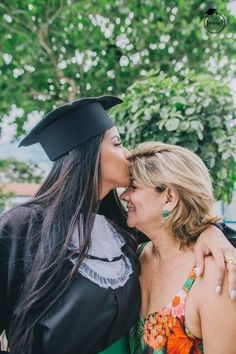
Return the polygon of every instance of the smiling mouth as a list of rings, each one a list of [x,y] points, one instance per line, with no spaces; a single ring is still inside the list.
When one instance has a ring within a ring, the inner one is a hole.
[[[137,208],[133,207],[128,206],[127,208],[127,212],[134,212],[136,209]]]

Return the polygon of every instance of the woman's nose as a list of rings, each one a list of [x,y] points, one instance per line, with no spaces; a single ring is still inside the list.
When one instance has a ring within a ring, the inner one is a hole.
[[[130,188],[128,188],[120,195],[120,199],[127,202],[129,201]]]
[[[125,157],[127,160],[131,157],[131,153],[127,148],[123,147]]]

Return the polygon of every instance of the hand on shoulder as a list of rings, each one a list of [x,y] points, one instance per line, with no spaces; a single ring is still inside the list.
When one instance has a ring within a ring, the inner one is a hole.
[[[201,325],[202,338],[203,338],[204,353],[212,353],[216,354],[220,353],[229,354],[235,354],[236,350],[235,344],[236,330],[236,301],[232,301],[228,295],[228,289],[227,278],[224,279],[222,291],[220,295],[216,293],[215,284],[216,278],[214,257],[207,257],[205,264],[205,268],[204,275],[196,280],[196,286],[195,290],[198,291],[197,304]]]

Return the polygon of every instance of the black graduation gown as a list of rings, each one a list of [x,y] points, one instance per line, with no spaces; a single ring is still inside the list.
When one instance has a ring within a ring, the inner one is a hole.
[[[37,354],[95,354],[105,349],[118,339],[127,334],[130,327],[137,319],[140,307],[140,290],[138,278],[139,267],[131,260],[133,272],[125,285],[114,290],[110,288],[104,289],[78,273],[67,290],[59,300],[39,321],[34,333],[35,339],[34,345],[37,349]],[[31,208],[22,205],[6,213],[2,218],[0,224],[0,277],[1,281],[0,292],[0,333],[5,329],[7,334],[9,326],[19,294],[20,286],[24,280],[24,260],[23,256],[24,242],[32,229],[37,223],[37,213]],[[66,267],[72,267],[71,262],[67,262]]]
[[[138,318],[141,301],[141,296],[138,275],[139,269],[131,259],[134,272],[124,286],[114,290],[102,288],[78,273],[70,286],[58,302],[39,321],[35,333],[35,345],[41,354],[95,354],[108,347],[119,338],[126,334],[131,326]],[[32,207],[22,206],[9,211],[1,218],[0,227],[0,333],[5,329],[7,334],[10,323],[19,294],[21,284],[24,280],[24,249],[25,243],[32,230],[40,221],[40,217],[37,211]],[[236,233],[222,224],[218,225],[233,243],[236,239]]]

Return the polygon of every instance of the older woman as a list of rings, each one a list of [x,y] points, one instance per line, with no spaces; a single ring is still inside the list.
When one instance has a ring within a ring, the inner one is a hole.
[[[139,319],[130,331],[130,341],[131,353],[135,354],[154,353],[173,353],[185,354],[192,353],[236,354],[236,303],[229,299],[226,281],[224,282],[221,296],[216,296],[215,287],[214,260],[210,255],[206,261],[204,277],[197,277],[194,258],[193,248],[201,232],[206,229],[209,224],[217,222],[218,218],[211,213],[213,201],[212,186],[210,175],[205,165],[197,155],[182,147],[153,142],[140,145],[133,153],[131,169],[133,179],[132,184],[120,197],[128,203],[128,225],[137,229],[145,234],[150,240],[140,250],[140,256],[141,270],[140,277],[142,301]],[[236,268],[236,261],[233,256],[224,259],[228,266]]]
[[[36,143],[40,143],[50,160],[54,161],[51,171],[34,198],[23,205],[17,206],[2,216],[0,222],[0,335],[4,329],[8,338],[11,353],[18,354],[92,354],[100,352],[116,342],[106,353],[129,353],[125,336],[137,318],[140,306],[140,291],[138,275],[139,267],[136,251],[136,241],[126,223],[126,216],[118,201],[115,188],[129,185],[128,151],[122,146],[118,130],[107,114],[108,109],[122,102],[118,97],[104,96],[97,98],[84,98],[57,108],[40,121],[20,144],[26,146]],[[202,235],[200,245],[211,248],[218,256],[230,252],[231,246],[218,230],[212,226]],[[232,279],[230,283],[234,290],[236,277],[231,271]],[[221,247],[212,242],[210,236],[215,240],[220,240]]]

